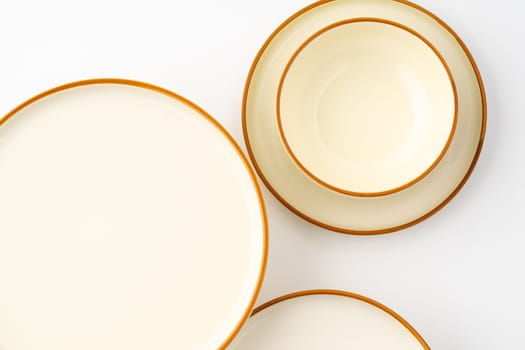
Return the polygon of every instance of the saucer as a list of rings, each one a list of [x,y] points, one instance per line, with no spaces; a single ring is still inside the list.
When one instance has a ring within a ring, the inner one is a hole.
[[[292,294],[272,300],[256,309],[239,335],[229,348],[233,350],[294,349],[314,350],[329,349],[390,350],[429,350],[430,348],[413,327],[400,316],[385,306],[367,297],[347,292],[331,290],[311,290]]]
[[[306,40],[292,56],[281,78],[277,94],[277,114],[279,130],[285,147],[299,167],[314,180],[333,190],[356,196],[374,196],[390,194],[411,186],[430,172],[444,155],[453,137],[457,116],[457,95],[453,78],[447,65],[437,50],[424,38],[409,28],[395,22],[373,18],[356,18],[335,23],[320,30]]]
[[[263,46],[256,58],[248,76],[243,103],[243,126],[245,141],[251,158],[264,183],[277,198],[292,211],[307,220],[325,228],[344,233],[363,234],[376,234],[392,232],[415,224],[429,217],[449,202],[460,190],[473,170],[480,153],[485,132],[486,118],[486,100],[481,77],[473,58],[460,38],[444,23],[434,15],[417,5],[404,1],[380,0],[337,0],[317,2],[293,15],[274,32]],[[303,172],[290,157],[281,140],[276,115],[276,98],[281,75],[293,54],[307,39],[320,30],[337,22],[370,17],[383,19],[401,24],[422,36],[436,48],[447,64],[455,82],[458,100],[458,113],[454,136],[445,155],[429,174],[413,185],[403,190],[389,195],[377,197],[361,197],[342,194],[320,185]]]
[[[25,102],[0,120],[0,344],[7,349],[27,350],[202,349],[223,348],[231,341],[251,312],[263,278],[267,251],[267,226],[263,200],[253,172],[233,138],[201,108],[173,92],[141,82],[117,79],[96,79],[68,84],[45,92]]]

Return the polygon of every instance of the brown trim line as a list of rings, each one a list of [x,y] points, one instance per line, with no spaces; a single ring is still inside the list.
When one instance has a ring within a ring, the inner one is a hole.
[[[389,20],[379,18],[367,17],[360,17],[339,21],[331,24],[319,30],[309,37],[294,53],[289,60],[281,76],[277,92],[276,106],[276,110],[278,129],[285,148],[292,159],[301,170],[313,180],[317,182],[321,185],[331,190],[347,195],[363,197],[374,197],[392,194],[408,188],[421,180],[429,174],[437,165],[445,155],[453,139],[456,128],[458,117],[458,96],[455,81],[448,65],[441,54],[429,41],[416,31],[402,24]],[[452,88],[454,101],[454,107],[453,122],[446,143],[438,156],[428,168],[415,178],[408,182],[395,188],[383,191],[375,192],[360,192],[347,190],[330,184],[313,174],[297,157],[290,146],[282,125],[281,108],[280,108],[284,82],[291,67],[300,53],[314,40],[323,34],[338,27],[349,24],[360,22],[373,22],[385,24],[393,26],[403,30],[413,35],[419,39],[429,47],[439,59],[446,71]]]
[[[268,222],[263,195],[255,174],[248,160],[237,143],[221,124],[205,111],[197,105],[189,100],[169,90],[147,83],[133,80],[112,78],[99,78],[73,82],[50,89],[35,96],[29,99],[18,106],[5,115],[0,121],[1,126],[19,112],[28,106],[50,95],[69,89],[83,86],[99,84],[116,84],[137,87],[153,91],[162,94],[179,101],[197,112],[212,124],[219,132],[223,134],[233,147],[240,158],[249,174],[258,198],[263,227],[263,251],[261,265],[256,286],[249,303],[241,319],[224,342],[220,345],[219,349],[225,349],[233,340],[247,320],[255,303],[261,288],[266,269],[268,254],[268,243],[269,239],[268,228]]]
[[[406,0],[392,0],[421,11],[429,16],[442,26],[453,36],[463,49],[469,60],[475,73],[477,78],[482,100],[482,124],[478,146],[470,166],[462,180],[455,189],[446,199],[433,209],[424,215],[412,221],[405,224],[384,229],[376,230],[352,230],[334,226],[323,223],[312,218],[298,210],[288,203],[271,185],[264,175],[258,164],[254,154],[249,140],[246,122],[246,113],[248,93],[251,81],[257,65],[266,49],[274,38],[281,30],[298,17],[312,9],[317,7],[337,0],[320,0],[300,10],[283,22],[268,38],[258,52],[252,64],[245,83],[242,106],[242,119],[243,135],[249,156],[254,166],[262,181],[275,198],[279,200],[284,206],[300,217],[316,225],[329,230],[345,234],[366,235],[370,235],[385,234],[401,230],[412,226],[430,217],[447,205],[457,194],[463,187],[472,173],[479,158],[481,151],[486,131],[487,115],[487,110],[486,95],[482,79],[480,72],[472,55],[465,44],[453,30],[444,22],[431,12],[415,4]]]
[[[278,303],[295,298],[314,295],[329,295],[342,296],[362,301],[380,309],[396,319],[398,321],[415,337],[425,350],[430,350],[430,348],[423,338],[409,323],[393,310],[382,304],[370,298],[357,294],[340,290],[320,289],[315,290],[306,290],[293,293],[276,298],[261,305],[254,309],[252,316]]]

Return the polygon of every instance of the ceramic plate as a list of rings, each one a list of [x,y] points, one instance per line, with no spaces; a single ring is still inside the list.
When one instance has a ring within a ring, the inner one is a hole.
[[[300,11],[285,22],[269,38],[257,56],[248,77],[243,104],[243,123],[245,138],[250,155],[261,177],[273,194],[295,213],[320,226],[343,233],[370,234],[387,233],[410,226],[428,217],[447,204],[461,188],[472,171],[480,152],[485,130],[486,116],[485,96],[481,78],[471,55],[459,37],[445,24],[435,16],[414,4],[403,1],[385,0],[336,0],[318,2]],[[359,18],[377,18],[400,24],[425,38],[441,55],[449,68],[456,86],[458,102],[457,122],[453,138],[445,155],[426,177],[406,189],[389,195],[377,197],[362,197],[343,194],[318,184],[302,171],[290,157],[281,141],[276,114],[276,100],[280,79],[285,68],[296,50],[315,33],[335,23]]]
[[[335,23],[322,29],[306,40],[294,54],[284,70],[277,94],[277,114],[279,130],[285,146],[291,157],[305,173],[321,184],[341,193],[363,196],[373,196],[389,194],[410,186],[428,174],[444,155],[452,139],[457,118],[457,95],[453,78],[445,62],[437,50],[424,37],[396,22],[372,18],[358,18]]]
[[[234,350],[298,349],[307,350],[342,349],[377,350],[429,350],[428,346],[420,335],[402,318],[390,309],[371,299],[358,295],[341,291],[325,290],[301,292],[285,296],[274,300],[256,309],[243,329],[230,348]]]
[[[231,340],[250,313],[262,280],[266,256],[266,221],[261,195],[250,167],[233,140],[220,125],[196,105],[167,90],[139,82],[111,79],[100,79],[69,84],[46,92],[24,103],[0,121],[0,348],[10,350],[218,349]]]

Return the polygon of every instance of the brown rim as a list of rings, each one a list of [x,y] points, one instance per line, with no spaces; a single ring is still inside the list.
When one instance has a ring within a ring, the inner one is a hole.
[[[252,161],[254,166],[262,181],[275,198],[279,200],[284,206],[300,217],[318,226],[332,231],[346,234],[365,235],[372,235],[385,234],[401,230],[417,224],[425,220],[433,215],[449,203],[463,187],[472,173],[479,158],[481,152],[486,130],[487,108],[485,91],[481,75],[474,59],[472,55],[465,44],[457,34],[443,21],[431,12],[407,0],[391,0],[413,8],[422,12],[429,16],[450,33],[462,48],[469,60],[475,73],[480,91],[482,102],[482,123],[478,145],[470,166],[462,180],[455,189],[449,196],[433,209],[424,215],[416,219],[405,224],[384,229],[376,230],[355,230],[347,229],[330,225],[320,222],[296,209],[283,198],[272,186],[266,178],[258,164],[249,140],[246,122],[247,118],[246,112],[248,93],[251,81],[257,65],[268,46],[277,34],[285,27],[294,20],[303,14],[317,7],[338,0],[320,0],[300,10],[283,22],[269,37],[258,52],[252,64],[246,81],[243,95],[242,110],[242,119],[243,135],[249,156]]]
[[[147,83],[133,80],[112,78],[100,78],[73,82],[50,89],[33,97],[19,105],[4,116],[0,121],[1,126],[20,111],[32,104],[50,95],[72,88],[90,85],[101,84],[114,84],[132,86],[147,89],[162,94],[179,101],[197,112],[212,124],[218,131],[224,135],[239,156],[249,174],[258,198],[261,216],[263,224],[263,251],[261,265],[256,286],[249,303],[241,319],[229,335],[220,346],[219,349],[225,349],[232,341],[248,318],[254,305],[260,291],[267,264],[268,246],[269,237],[267,216],[262,192],[250,164],[238,144],[222,125],[205,111],[194,103],[183,97],[169,90]]]
[[[415,337],[425,350],[430,350],[430,348],[421,335],[404,319],[398,314],[384,305],[370,298],[357,294],[345,291],[325,289],[320,289],[316,290],[310,290],[300,291],[276,298],[259,306],[253,311],[252,316],[278,303],[295,298],[314,295],[331,295],[342,296],[362,301],[378,308],[390,315],[398,321]]]
[[[286,150],[292,159],[301,170],[319,184],[342,194],[363,197],[376,197],[395,193],[405,189],[420,181],[432,171],[442,159],[446,153],[452,141],[456,128],[458,116],[458,96],[455,81],[448,65],[443,57],[440,53],[429,41],[416,31],[399,23],[385,19],[369,17],[356,18],[339,21],[331,24],[321,29],[308,38],[293,54],[286,65],[280,79],[277,92],[276,107],[278,130]],[[452,88],[454,101],[454,109],[453,120],[448,138],[443,148],[438,156],[429,167],[414,179],[402,185],[392,189],[376,192],[364,192],[352,191],[332,185],[321,179],[314,174],[301,162],[293,151],[287,139],[282,125],[281,108],[281,101],[284,83],[290,69],[298,56],[310,43],[323,34],[331,30],[344,25],[359,22],[373,22],[387,24],[401,29],[413,35],[419,39],[429,47],[439,59],[446,71]]]

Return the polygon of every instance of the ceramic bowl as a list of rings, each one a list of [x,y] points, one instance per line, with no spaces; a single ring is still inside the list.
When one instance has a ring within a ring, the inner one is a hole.
[[[431,43],[415,31],[401,24],[381,18],[357,18],[337,22],[323,28],[312,35],[294,52],[281,77],[277,95],[277,118],[283,144],[293,160],[312,179],[333,190],[356,196],[374,196],[390,194],[408,187],[421,179],[430,172],[445,154],[453,137],[457,118],[457,94],[454,79],[444,59]]]

